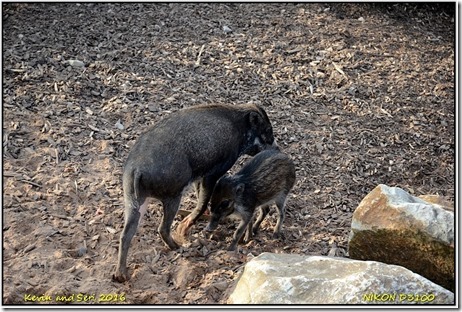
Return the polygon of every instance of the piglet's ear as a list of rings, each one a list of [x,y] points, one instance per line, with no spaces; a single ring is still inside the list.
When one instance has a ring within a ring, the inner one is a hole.
[[[235,189],[235,192],[237,196],[241,196],[243,194],[244,190],[245,187],[243,183],[241,183],[237,185]]]

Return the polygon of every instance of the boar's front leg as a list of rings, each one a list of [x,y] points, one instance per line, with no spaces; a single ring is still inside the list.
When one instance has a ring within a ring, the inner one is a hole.
[[[178,229],[181,236],[186,236],[188,231],[196,222],[202,214],[206,211],[208,203],[212,195],[215,184],[219,177],[214,175],[215,176],[208,176],[201,179],[195,183],[197,199],[198,200],[196,208],[181,222]]]

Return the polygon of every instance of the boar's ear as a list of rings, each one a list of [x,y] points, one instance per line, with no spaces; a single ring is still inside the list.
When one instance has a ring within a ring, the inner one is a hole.
[[[239,183],[235,188],[235,192],[236,196],[241,196],[243,194],[244,190],[245,187],[243,183]]]
[[[258,105],[255,106],[257,107],[259,111],[262,116],[262,118],[268,122],[270,122],[269,119],[269,118],[266,112],[263,108]]]
[[[256,112],[251,112],[249,115],[249,121],[251,128],[258,128],[262,123],[262,118],[260,114]]]

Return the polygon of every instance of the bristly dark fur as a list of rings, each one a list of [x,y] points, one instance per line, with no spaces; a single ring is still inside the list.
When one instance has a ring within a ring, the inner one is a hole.
[[[221,219],[234,212],[241,216],[242,220],[235,233],[231,244],[228,250],[234,250],[243,235],[245,228],[247,228],[246,241],[250,239],[253,233],[258,231],[259,226],[268,212],[270,203],[274,201],[277,206],[279,214],[279,218],[274,230],[275,237],[279,237],[285,212],[285,202],[287,195],[292,188],[295,182],[295,166],[288,156],[278,150],[270,149],[261,152],[245,164],[243,168],[233,176],[225,176],[220,179],[216,185],[211,200],[211,207],[212,217],[206,229],[210,231],[214,230]],[[262,212],[252,228],[252,220],[257,207],[261,207]]]

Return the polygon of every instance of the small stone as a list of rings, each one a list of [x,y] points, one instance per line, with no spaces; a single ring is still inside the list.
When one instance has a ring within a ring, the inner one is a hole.
[[[148,105],[148,110],[151,112],[158,112],[159,110],[157,106],[153,104],[149,104],[151,105]]]
[[[115,127],[120,130],[124,130],[124,127],[120,120],[120,119],[116,122]]]
[[[226,282],[220,282],[214,283],[210,286],[217,288],[216,289],[222,292],[226,291],[226,290],[228,287],[228,282],[224,281]]]
[[[337,249],[335,246],[331,248],[328,254],[328,257],[335,257],[336,255]]]
[[[85,65],[82,61],[76,60],[69,60],[66,62],[70,63],[68,64],[74,67],[84,67]]]
[[[224,24],[222,28],[225,34],[227,34],[232,32],[232,29],[229,27],[225,25]]]
[[[78,258],[79,257],[81,257],[86,254],[87,250],[87,248],[82,246],[83,247],[80,247],[77,251]]]

